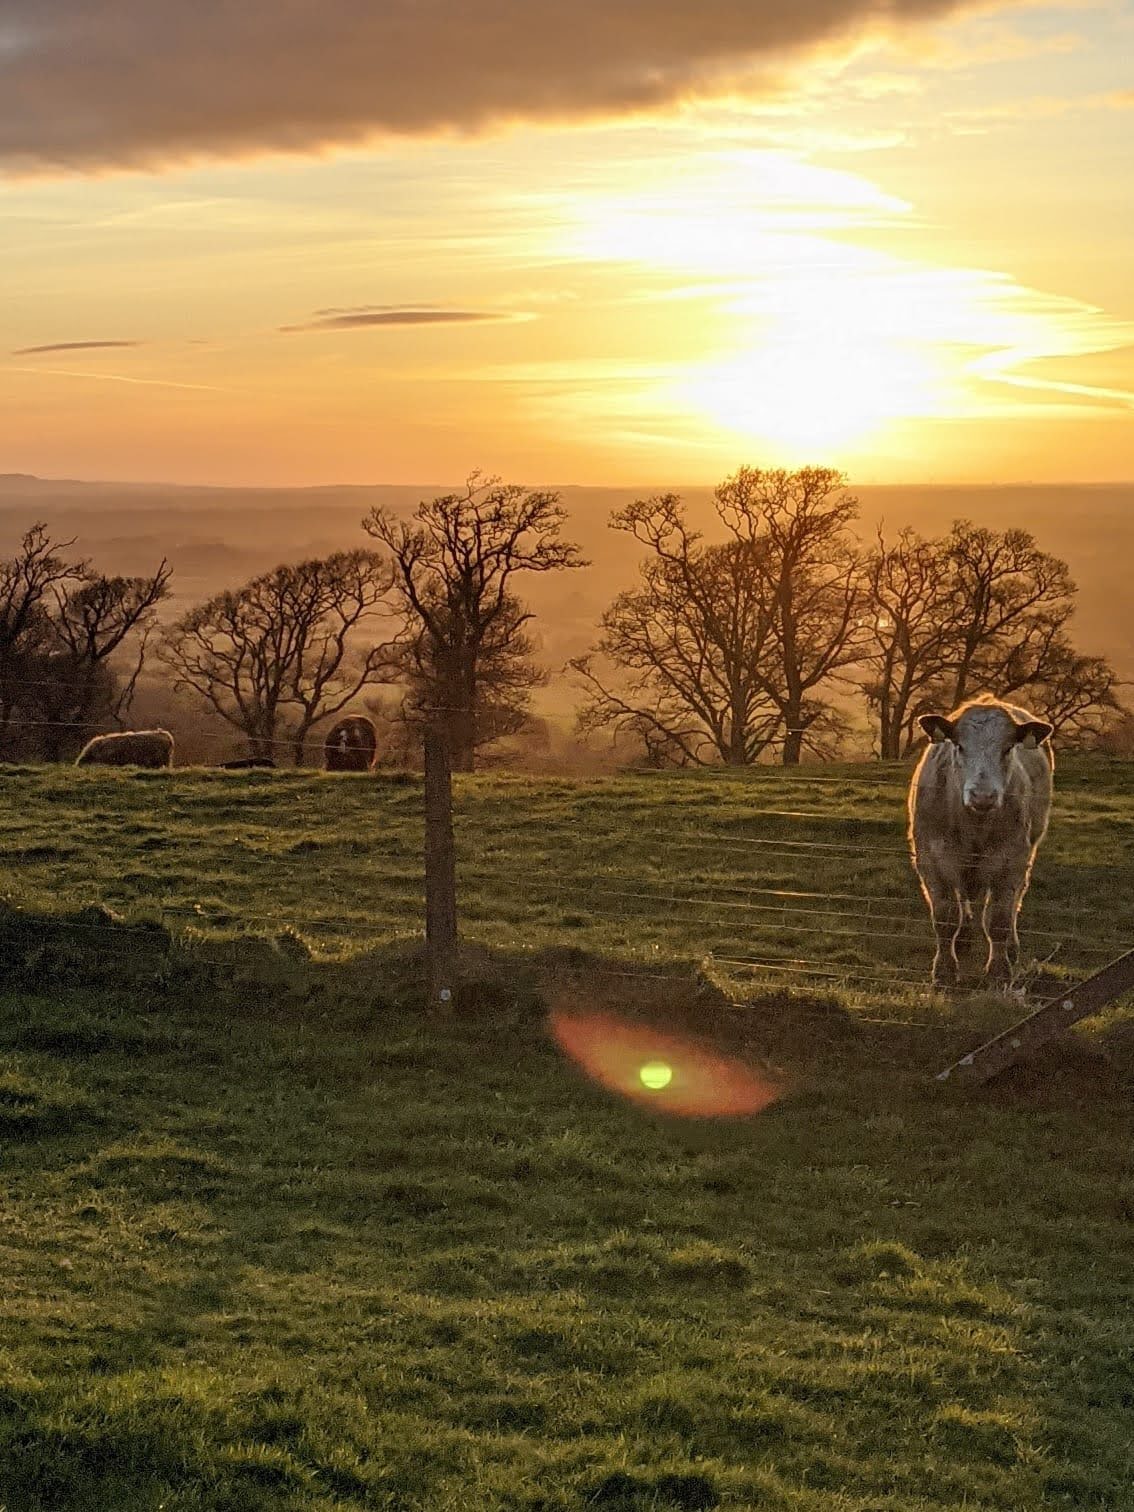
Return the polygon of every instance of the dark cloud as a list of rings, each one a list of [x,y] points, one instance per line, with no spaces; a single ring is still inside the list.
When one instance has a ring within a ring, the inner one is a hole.
[[[5,0],[0,17],[0,163],[32,171],[160,165],[202,155],[236,155],[265,150],[310,151],[383,133],[416,134],[474,130],[515,120],[561,120],[617,114],[663,105],[797,50],[868,27],[918,22],[965,8],[972,0],[663,0],[341,0],[102,0]]]
[[[141,345],[137,340],[86,340],[57,342],[14,349],[11,355],[28,355],[66,351],[114,348],[129,348]]]
[[[510,318],[493,313],[454,309],[441,309],[433,307],[397,307],[367,306],[354,309],[326,309],[317,311],[311,321],[279,327],[284,332],[318,331],[373,327],[480,322]]]

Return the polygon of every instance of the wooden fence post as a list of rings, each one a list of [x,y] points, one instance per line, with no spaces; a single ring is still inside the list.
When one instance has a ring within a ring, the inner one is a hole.
[[[448,734],[440,724],[427,727],[425,738],[425,857],[427,989],[430,1008],[444,1011],[451,1007],[456,989],[457,963],[457,930],[455,856],[452,817],[451,759]]]
[[[1134,988],[1134,951],[1129,951],[1080,983],[1051,998],[1026,1017],[937,1074],[937,1080],[982,1083],[1001,1072],[1031,1051],[1050,1041],[1078,1020],[1098,1011],[1108,1003]]]

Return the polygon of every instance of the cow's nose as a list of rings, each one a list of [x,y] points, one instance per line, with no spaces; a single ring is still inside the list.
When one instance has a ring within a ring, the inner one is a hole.
[[[987,794],[973,793],[967,800],[967,808],[976,813],[988,813],[997,807],[998,801],[995,794]]]

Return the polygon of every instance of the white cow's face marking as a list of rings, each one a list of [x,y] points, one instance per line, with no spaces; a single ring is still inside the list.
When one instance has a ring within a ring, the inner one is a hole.
[[[955,723],[953,741],[960,770],[963,801],[967,809],[974,814],[989,814],[1001,808],[1004,801],[1011,759],[1019,738],[1019,728],[1011,717],[998,708],[970,710]]]
[[[1041,720],[1017,721],[1005,706],[979,704],[967,706],[954,718],[936,714],[920,715],[919,724],[934,743],[949,742],[953,750],[954,768],[959,778],[965,805],[973,814],[991,813],[1003,806],[1013,751],[1020,745],[1033,750],[1050,737],[1053,726]]]

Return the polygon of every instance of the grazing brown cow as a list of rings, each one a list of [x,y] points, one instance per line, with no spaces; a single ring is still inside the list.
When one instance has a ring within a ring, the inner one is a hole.
[[[326,737],[324,748],[326,771],[366,772],[372,766],[377,750],[377,736],[373,722],[362,716],[349,716],[335,724]]]
[[[76,766],[101,765],[120,767],[135,766],[152,769],[169,768],[172,764],[174,741],[172,734],[163,729],[140,731],[124,731],[95,736],[83,747],[76,760]]]
[[[990,980],[1008,982],[1018,959],[1017,915],[1028,884],[1036,851],[1046,832],[1051,802],[1054,760],[1048,740],[1053,727],[1025,710],[986,696],[965,704],[950,715],[926,714],[918,721],[931,742],[914,773],[909,794],[909,837],[914,865],[931,912],[937,944],[931,980],[938,986],[952,986],[959,979],[957,944],[966,934],[978,908],[990,948],[985,969]]]

